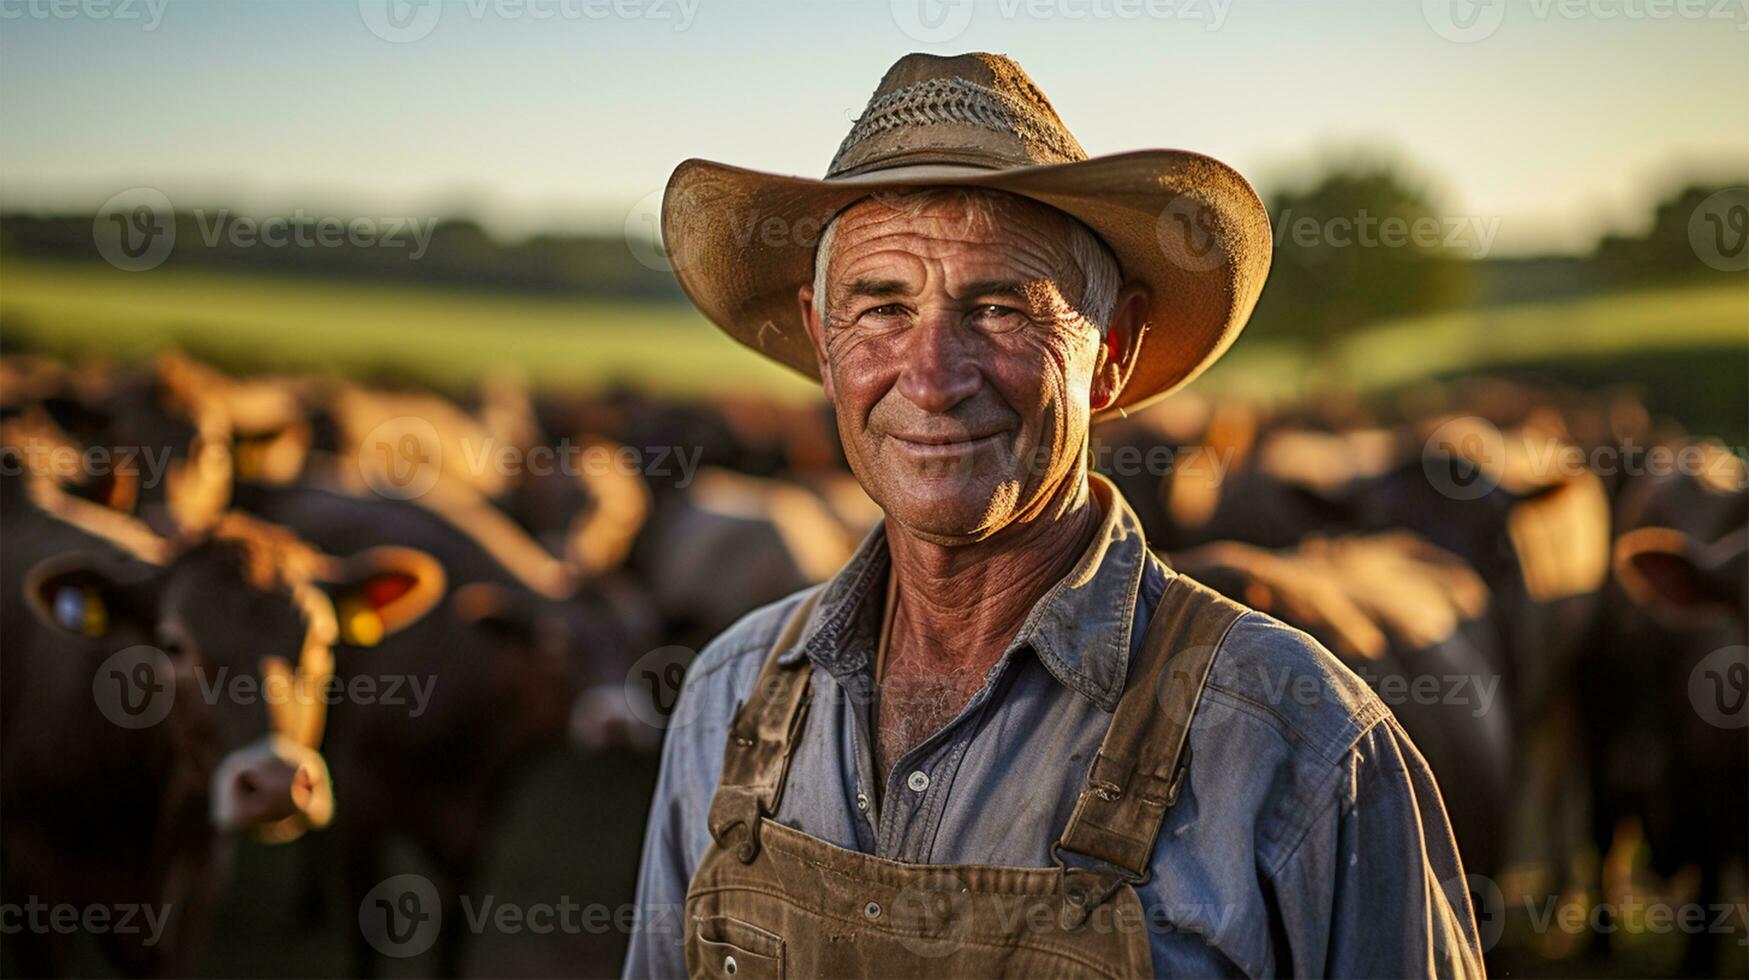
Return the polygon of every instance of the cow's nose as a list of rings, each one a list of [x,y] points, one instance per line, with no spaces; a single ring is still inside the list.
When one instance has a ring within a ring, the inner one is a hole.
[[[246,826],[259,826],[307,811],[315,792],[315,776],[307,766],[272,757],[256,761],[238,771],[233,779],[232,790],[238,822]]]

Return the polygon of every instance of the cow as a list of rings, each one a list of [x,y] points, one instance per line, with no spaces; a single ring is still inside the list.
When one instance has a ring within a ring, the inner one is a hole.
[[[371,604],[383,580],[397,577],[402,555],[378,553],[342,561],[321,555],[286,532],[241,515],[223,514],[199,535],[166,541],[132,518],[60,491],[51,481],[9,467],[0,482],[7,547],[0,569],[6,629],[0,690],[5,698],[1,783],[9,804],[3,828],[7,892],[49,903],[165,910],[164,928],[157,933],[110,931],[97,938],[113,964],[131,974],[184,972],[197,943],[226,859],[216,835],[246,833],[272,844],[288,841],[331,821],[335,803],[320,748],[336,608]],[[26,932],[15,947],[27,973],[65,971],[65,944],[54,933]]]
[[[1697,871],[1695,902],[1707,908],[1719,901],[1729,868],[1745,864],[1743,829],[1749,822],[1749,636],[1749,556],[1749,466],[1717,445],[1693,442],[1691,458],[1704,463],[1687,471],[1636,474],[1627,481],[1617,505],[1618,536],[1613,544],[1612,571],[1596,635],[1574,674],[1589,800],[1591,838],[1600,856],[1600,878],[1577,883],[1587,891],[1600,890],[1606,900],[1620,898],[1632,840],[1644,839],[1654,873],[1667,878],[1688,867]],[[1703,933],[1687,935],[1681,966],[1685,976],[1717,974],[1718,937]]]
[[[760,479],[706,466],[686,489],[660,496],[647,529],[634,546],[629,566],[651,589],[673,636],[684,644],[698,646],[753,609],[827,578],[848,559],[858,541],[820,496],[787,481]],[[726,580],[721,571],[733,566],[738,572]]]
[[[1745,860],[1743,828],[1749,825],[1749,741],[1743,732],[1749,720],[1749,634],[1747,532],[1741,530],[1706,545],[1673,528],[1644,527],[1629,531],[1617,540],[1604,631],[1579,675],[1593,838],[1600,855],[1613,855],[1605,870],[1621,866],[1622,832],[1636,823],[1648,847],[1652,871],[1667,878],[1688,866],[1699,870],[1695,902],[1710,910],[1720,901],[1727,869]],[[1704,932],[1688,935],[1682,962],[1683,975],[1704,976],[1717,974],[1717,936]],[[1621,885],[1605,878],[1605,897],[1619,897]]]
[[[334,479],[281,485],[239,483],[238,505],[330,547],[416,543],[449,588],[431,615],[397,636],[382,638],[368,617],[361,632],[343,622],[334,665],[337,687],[401,691],[396,699],[342,700],[330,709],[325,753],[346,803],[306,869],[304,905],[313,914],[318,911],[335,868],[348,909],[356,908],[384,876],[387,843],[404,836],[431,864],[446,923],[437,947],[438,971],[455,976],[465,953],[461,900],[477,881],[493,828],[527,763],[573,737],[590,752],[651,750],[660,740],[651,713],[629,703],[631,657],[655,646],[655,622],[638,591],[612,573],[555,583],[540,550],[511,523],[385,497],[338,477],[346,468],[316,465]],[[354,973],[370,976],[378,970],[377,954],[363,932],[355,932],[352,951]]]
[[[1512,711],[1503,698],[1489,592],[1477,574],[1458,558],[1409,533],[1399,532],[1305,540],[1297,549],[1272,551],[1237,542],[1219,542],[1164,556],[1170,566],[1240,602],[1270,614],[1316,638],[1376,688],[1430,764],[1439,781],[1466,870],[1494,875],[1503,865],[1514,734]]]

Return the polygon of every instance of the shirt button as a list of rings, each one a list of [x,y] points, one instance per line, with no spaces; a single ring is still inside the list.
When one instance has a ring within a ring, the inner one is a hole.
[[[856,806],[859,811],[866,812],[869,807],[869,798],[864,794],[859,792],[856,796],[855,801]]]
[[[924,791],[928,788],[930,781],[928,775],[919,769],[910,773],[907,779],[907,785],[911,790],[919,793]]]

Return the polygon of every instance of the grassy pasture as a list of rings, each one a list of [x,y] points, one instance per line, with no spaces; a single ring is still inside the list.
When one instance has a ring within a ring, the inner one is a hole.
[[[674,303],[640,303],[272,278],[166,268],[135,274],[93,264],[7,261],[0,262],[0,330],[8,341],[72,356],[99,354],[127,361],[170,343],[233,368],[391,374],[446,385],[467,385],[488,365],[517,365],[541,388],[587,388],[623,382],[675,393],[754,388],[782,397],[809,397],[815,389],[802,379],[727,340],[690,307]],[[1574,365],[1585,380],[1637,381],[1637,367],[1675,351],[1708,351],[1686,384],[1726,400],[1741,399],[1749,342],[1749,289],[1738,284],[1610,294],[1576,300],[1457,311],[1388,322],[1352,336],[1315,362],[1300,347],[1255,332],[1245,336],[1209,378],[1209,385],[1269,398],[1298,397],[1321,381],[1337,381],[1365,391],[1408,384],[1422,378],[1526,364]]]

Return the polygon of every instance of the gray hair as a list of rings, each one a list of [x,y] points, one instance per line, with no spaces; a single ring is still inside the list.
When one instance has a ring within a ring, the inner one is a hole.
[[[1083,317],[1095,324],[1103,338],[1110,325],[1121,281],[1119,264],[1108,246],[1080,221],[1070,218],[1067,250],[1082,276],[1083,290],[1076,307]],[[926,207],[951,197],[961,199],[975,216],[992,217],[1002,192],[973,188],[921,188],[876,193],[872,197],[884,205],[908,214],[916,214]],[[822,228],[815,251],[813,285],[813,305],[817,315],[824,323],[829,259],[837,228],[837,215]]]

